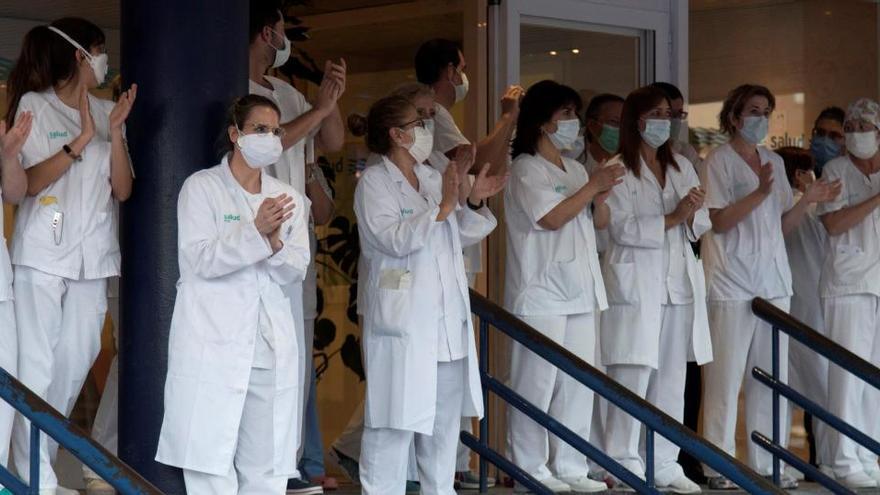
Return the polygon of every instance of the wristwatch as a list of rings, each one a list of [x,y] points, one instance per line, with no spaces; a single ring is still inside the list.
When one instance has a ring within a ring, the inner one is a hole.
[[[485,201],[481,200],[479,204],[475,205],[471,203],[469,198],[467,198],[466,201],[467,206],[472,210],[477,210],[481,209],[485,205]]]
[[[82,155],[80,154],[76,154],[68,144],[64,144],[63,147],[63,151],[76,162],[81,162],[82,160]]]

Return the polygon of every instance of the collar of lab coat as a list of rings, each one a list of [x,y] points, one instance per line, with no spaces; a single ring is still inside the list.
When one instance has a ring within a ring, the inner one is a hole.
[[[240,196],[243,189],[241,185],[234,176],[231,171],[228,161],[228,155],[223,157],[220,166],[222,176],[227,187],[232,193]],[[279,190],[266,172],[261,169],[261,194],[267,197],[273,197],[279,193]]]
[[[435,197],[434,192],[429,189],[425,189],[433,170],[421,163],[417,163],[414,167],[414,171],[419,181],[420,189],[424,192],[424,196],[421,192],[415,190],[400,170],[387,156],[383,156],[383,161],[386,171],[393,182],[397,183],[402,194],[417,199],[425,200],[426,197],[431,199],[433,203],[439,203],[439,198]]]

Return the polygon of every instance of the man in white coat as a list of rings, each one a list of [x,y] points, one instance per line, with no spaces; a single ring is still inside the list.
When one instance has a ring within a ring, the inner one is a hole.
[[[434,90],[434,151],[450,159],[455,159],[458,152],[472,153],[471,165],[490,163],[490,175],[504,174],[509,160],[508,147],[515,125],[519,109],[518,103],[524,93],[520,86],[510,86],[501,101],[501,115],[492,131],[485,137],[474,145],[463,134],[450,113],[451,107],[466,100],[469,84],[466,73],[466,64],[463,53],[457,43],[443,39],[433,39],[422,44],[415,57],[415,68],[418,81]],[[471,451],[463,444],[458,445],[456,482],[460,488],[469,489],[479,488],[479,478],[470,468]],[[464,249],[464,261],[470,287],[474,287],[478,273],[482,272],[482,249],[479,243]],[[460,429],[472,432],[471,420],[464,418]],[[442,162],[442,158],[435,157],[432,163]],[[495,480],[489,479],[488,486],[494,486]],[[476,169],[469,172],[475,174],[480,170]]]
[[[282,67],[290,58],[291,44],[285,33],[285,21],[279,0],[250,0],[249,91],[273,100],[281,110],[283,152],[279,161],[266,169],[269,174],[290,185],[302,196],[306,196],[306,144],[314,139],[314,146],[325,152],[335,152],[341,150],[344,139],[344,127],[337,103],[345,90],[346,78],[346,63],[341,60],[339,64],[327,61],[324,68],[324,75],[314,105],[310,104],[302,93],[282,79],[267,75],[268,70]],[[311,300],[311,296],[304,294],[302,281],[283,288],[291,302],[291,310],[296,320],[305,323],[304,298]],[[307,348],[307,334],[300,332],[300,373],[304,392],[311,385],[306,367],[311,349]],[[323,492],[320,485],[303,480],[291,480],[290,487],[291,493],[299,495],[319,494]],[[303,400],[307,400],[308,393],[304,393]],[[301,411],[306,410],[303,402]]]

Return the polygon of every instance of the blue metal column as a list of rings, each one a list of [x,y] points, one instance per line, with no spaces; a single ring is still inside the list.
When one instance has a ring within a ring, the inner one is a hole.
[[[122,207],[122,247],[120,375],[120,458],[168,494],[185,494],[180,471],[154,462],[163,411],[163,391],[167,367],[168,336],[178,277],[176,203],[181,184],[191,173],[216,163],[214,144],[222,129],[225,109],[235,96],[246,94],[248,58],[248,2],[239,0],[121,0],[122,71],[125,87],[134,82],[139,85],[138,97],[126,129],[136,176],[133,197]]]

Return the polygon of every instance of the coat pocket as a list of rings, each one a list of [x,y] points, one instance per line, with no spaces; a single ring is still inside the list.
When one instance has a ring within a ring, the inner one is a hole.
[[[852,245],[842,244],[838,244],[832,253],[833,281],[835,285],[851,285],[859,279],[863,277],[866,266],[864,260],[865,253],[860,247]]]
[[[409,310],[409,294],[412,292],[408,289],[395,289],[377,288],[373,299],[374,303],[372,312],[372,334],[379,336],[404,337],[408,336]]]
[[[605,284],[606,282],[606,290],[609,303],[616,304],[633,304],[639,301],[637,282],[635,272],[635,263],[609,263],[607,266]]]

